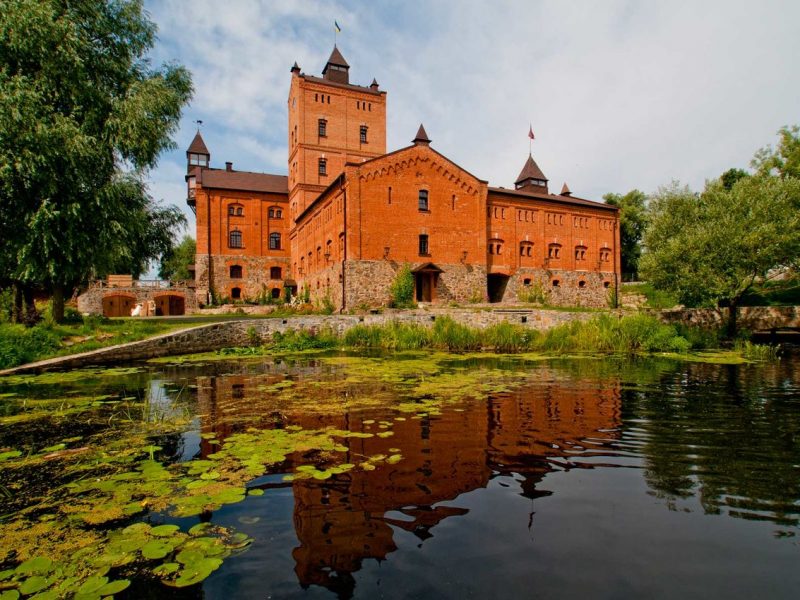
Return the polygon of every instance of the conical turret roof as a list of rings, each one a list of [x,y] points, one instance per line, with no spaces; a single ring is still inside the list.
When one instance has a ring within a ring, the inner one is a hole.
[[[327,65],[331,64],[335,65],[349,68],[349,65],[341,53],[336,45],[335,45],[325,67],[327,70]]]
[[[530,154],[518,177],[514,184],[520,184],[531,179],[543,181],[548,181],[546,177],[533,159]]]
[[[430,144],[431,140],[429,139],[427,134],[422,123],[420,126],[413,141],[414,144],[422,143],[426,144]]]
[[[568,186],[566,182],[564,182],[560,194],[564,196],[569,196],[571,195],[571,191]]]
[[[199,130],[194,137],[187,150],[188,153],[201,154],[210,155],[210,153],[204,142]]]

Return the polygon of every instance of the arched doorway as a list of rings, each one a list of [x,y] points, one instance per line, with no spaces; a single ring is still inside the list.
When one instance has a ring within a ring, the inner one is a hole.
[[[414,276],[415,290],[415,298],[417,302],[433,302],[436,298],[436,288],[438,284],[439,275],[444,271],[431,262],[423,264],[412,270]]]
[[[501,302],[503,298],[509,278],[509,276],[504,274],[489,274],[487,277],[487,289],[489,301],[493,303]]]
[[[160,316],[177,315],[181,315],[185,314],[185,300],[183,296],[175,294],[164,294],[155,297],[154,300],[156,304],[156,315]]]
[[[136,297],[132,294],[116,293],[103,296],[102,303],[103,316],[108,317],[130,317],[132,309],[136,306]]]

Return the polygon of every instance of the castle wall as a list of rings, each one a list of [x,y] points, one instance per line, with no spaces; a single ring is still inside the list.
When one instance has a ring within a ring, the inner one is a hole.
[[[279,296],[283,297],[284,282],[289,276],[290,266],[288,257],[234,255],[212,255],[211,268],[212,280],[210,285],[218,301],[223,298],[234,299],[233,288],[240,288],[240,300],[256,301],[263,293],[271,295],[273,289],[278,289]],[[208,255],[197,254],[195,259],[196,271],[196,303],[203,304],[208,303],[209,281]],[[242,278],[236,278],[231,276],[231,266],[242,266]],[[275,267],[281,269],[280,277],[273,279],[271,269]]]

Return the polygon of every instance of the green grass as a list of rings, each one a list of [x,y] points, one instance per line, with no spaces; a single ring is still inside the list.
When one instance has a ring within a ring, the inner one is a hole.
[[[622,285],[621,292],[622,296],[629,294],[642,294],[646,299],[645,307],[657,309],[666,309],[675,307],[678,303],[677,297],[668,292],[654,288],[651,283],[638,283],[634,284],[626,283]]]
[[[118,344],[141,340],[152,336],[187,327],[187,323],[180,321],[148,321],[132,319],[116,319],[112,320],[95,317],[89,317],[79,323],[71,323],[58,325],[44,322],[30,328],[15,324],[0,324],[0,368],[8,368],[26,363],[64,355],[78,353]]]

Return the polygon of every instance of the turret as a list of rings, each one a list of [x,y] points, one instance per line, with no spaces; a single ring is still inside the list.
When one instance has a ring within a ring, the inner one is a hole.
[[[322,72],[324,79],[338,83],[349,84],[349,65],[335,45],[334,48]]]
[[[548,189],[547,184],[548,180],[535,162],[530,154],[515,183],[515,189],[518,190],[529,187],[534,188],[526,191],[536,191],[548,193]]]
[[[209,167],[210,161],[210,153],[204,142],[199,129],[186,152],[187,158],[187,173],[191,172],[196,167],[200,167],[205,168]]]

